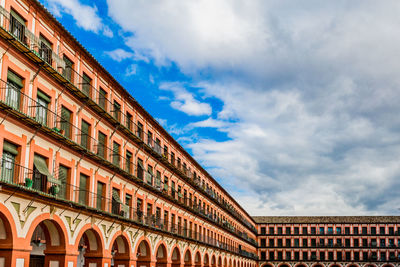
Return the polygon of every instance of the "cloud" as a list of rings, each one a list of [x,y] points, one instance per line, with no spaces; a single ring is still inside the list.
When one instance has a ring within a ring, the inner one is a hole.
[[[195,99],[193,95],[186,90],[181,83],[169,83],[165,82],[160,85],[160,89],[166,91],[171,91],[174,95],[174,100],[170,102],[171,107],[184,113],[191,116],[195,116],[210,115],[212,111],[211,106],[207,103],[203,103]]]
[[[136,64],[133,64],[129,65],[127,69],[125,74],[127,75],[125,76],[129,76],[136,75],[138,66]]]
[[[400,186],[400,168],[397,160],[400,156],[400,108],[399,103],[400,36],[398,32],[400,1],[347,1],[321,2],[309,0],[301,3],[283,0],[255,1],[169,1],[156,4],[150,1],[108,0],[109,14],[129,35],[124,44],[158,66],[176,65],[193,83],[170,82],[162,84],[159,89],[172,92],[174,97],[171,107],[191,115],[207,115],[208,119],[190,122],[191,133],[182,133],[180,140],[194,141],[191,135],[199,127],[213,128],[227,134],[227,140],[217,141],[196,136],[195,142],[185,142],[195,157],[219,179],[251,214],[264,215],[342,215],[365,214],[394,214],[398,212],[400,197],[396,192]],[[224,107],[216,114],[212,114],[212,105],[198,101],[201,87],[201,96],[219,99]],[[185,88],[197,88],[193,93]]]
[[[64,13],[71,15],[74,19],[77,25],[87,31],[91,31],[97,33],[102,32],[104,36],[109,37],[113,37],[113,33],[109,27],[103,24],[102,20],[98,14],[98,10],[96,6],[91,6],[83,4],[78,0],[45,0],[48,4],[49,8],[56,16],[60,16]]]

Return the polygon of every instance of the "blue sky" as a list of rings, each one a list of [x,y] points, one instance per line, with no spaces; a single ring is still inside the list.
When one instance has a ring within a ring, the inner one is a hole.
[[[151,1],[129,0],[40,0],[110,73],[228,190],[237,201],[253,215],[347,215],[398,214],[400,206],[400,133],[400,89],[400,59],[400,20],[398,16],[400,5],[398,1],[305,1],[265,0],[242,1],[236,0]]]

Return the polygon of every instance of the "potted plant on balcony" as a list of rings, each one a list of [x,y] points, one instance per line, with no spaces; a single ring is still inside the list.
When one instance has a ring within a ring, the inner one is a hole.
[[[32,188],[33,184],[33,180],[29,178],[26,178],[25,181],[25,186],[29,188]]]
[[[59,193],[60,189],[58,185],[52,185],[49,190],[50,194],[53,194],[51,195],[55,196]]]

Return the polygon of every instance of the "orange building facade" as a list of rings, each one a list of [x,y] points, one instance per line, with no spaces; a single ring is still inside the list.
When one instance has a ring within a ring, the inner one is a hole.
[[[257,263],[256,224],[247,213],[133,98],[36,0],[1,0],[0,5],[0,248],[0,266],[30,266],[73,267],[77,266],[104,267],[183,267],[200,266],[219,267],[255,267]]]
[[[260,266],[265,267],[388,267],[400,266],[400,216],[369,216],[307,217],[294,217],[253,217],[258,225],[258,242],[259,246],[258,253]]]

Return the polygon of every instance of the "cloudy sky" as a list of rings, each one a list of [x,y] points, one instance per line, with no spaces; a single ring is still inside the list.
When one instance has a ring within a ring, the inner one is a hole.
[[[400,27],[400,1],[352,0],[323,1],[317,0],[292,1],[282,0],[170,0],[166,1],[124,0],[40,0],[62,23],[203,166],[216,178],[251,215],[347,215],[400,214]]]

